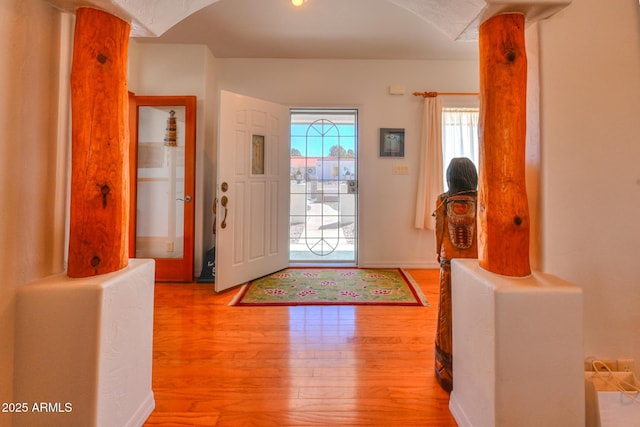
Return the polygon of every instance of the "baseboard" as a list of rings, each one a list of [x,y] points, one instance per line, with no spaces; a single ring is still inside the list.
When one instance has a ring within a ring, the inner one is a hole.
[[[400,260],[398,261],[387,261],[365,262],[359,262],[357,267],[364,268],[392,268],[415,269],[439,269],[440,265],[436,261],[418,262],[408,262]]]
[[[153,391],[150,391],[147,396],[136,411],[125,425],[125,427],[139,427],[143,426],[145,422],[149,417],[155,408],[155,403]]]
[[[449,409],[457,423],[459,427],[473,427],[470,421],[466,415],[463,408],[460,405],[456,399],[455,392],[456,391],[452,391],[450,397],[449,405]]]

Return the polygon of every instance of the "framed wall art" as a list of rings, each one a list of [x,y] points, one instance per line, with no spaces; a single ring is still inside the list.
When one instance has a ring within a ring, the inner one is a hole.
[[[380,128],[380,151],[379,153],[380,157],[404,157],[405,132],[405,128]]]

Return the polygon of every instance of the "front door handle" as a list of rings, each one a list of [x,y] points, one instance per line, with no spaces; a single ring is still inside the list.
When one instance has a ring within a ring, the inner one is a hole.
[[[228,206],[228,197],[223,195],[220,201],[221,205],[225,208],[225,211],[223,219],[221,223],[221,227],[222,229],[226,228],[226,221],[229,209]]]

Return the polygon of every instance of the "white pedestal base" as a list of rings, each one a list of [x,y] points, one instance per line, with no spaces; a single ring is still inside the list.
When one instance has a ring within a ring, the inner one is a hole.
[[[535,273],[525,278],[505,277],[488,272],[478,266],[477,260],[452,260],[453,368],[453,389],[449,406],[460,427],[540,426],[581,427],[585,426],[585,402],[583,364],[583,332],[582,289],[549,275]]]
[[[155,407],[151,383],[154,285],[154,260],[131,259],[128,267],[117,272],[88,278],[72,279],[64,275],[53,276],[21,287],[18,291],[16,306],[15,371],[15,402],[27,403],[27,413],[15,413],[13,419],[13,426],[141,426]]]

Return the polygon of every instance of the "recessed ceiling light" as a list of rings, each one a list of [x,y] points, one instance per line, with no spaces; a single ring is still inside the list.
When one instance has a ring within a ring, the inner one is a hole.
[[[300,6],[307,0],[291,0],[291,3],[295,6]]]

